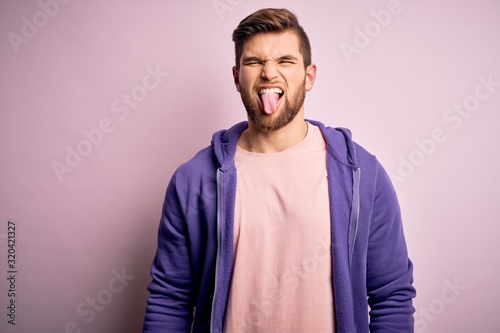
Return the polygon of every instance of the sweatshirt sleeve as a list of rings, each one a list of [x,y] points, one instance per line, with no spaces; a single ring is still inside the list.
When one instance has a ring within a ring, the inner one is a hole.
[[[378,164],[378,176],[376,182],[375,196],[367,254],[367,283],[368,301],[370,308],[370,332],[384,332],[405,333],[414,331],[414,321],[413,317],[414,309],[412,301],[416,294],[413,284],[413,267],[408,255],[399,206],[395,191],[387,174],[380,164]]]
[[[188,244],[187,230],[177,193],[176,187],[175,174],[168,185],[158,231],[158,239],[157,250],[151,268],[152,281],[148,288],[150,295],[148,296],[143,331],[145,333],[169,332],[182,333],[190,332],[193,315],[193,291]]]

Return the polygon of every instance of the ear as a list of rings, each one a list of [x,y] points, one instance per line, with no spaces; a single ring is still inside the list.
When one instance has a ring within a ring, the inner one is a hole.
[[[313,87],[316,77],[316,65],[314,64],[310,64],[306,69],[306,74],[305,89],[306,91],[310,91]]]
[[[238,92],[240,92],[239,75],[239,71],[237,67],[235,66],[233,66],[232,69],[232,71],[234,83]]]

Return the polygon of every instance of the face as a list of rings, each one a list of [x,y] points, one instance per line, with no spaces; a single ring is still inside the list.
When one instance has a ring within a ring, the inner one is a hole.
[[[233,66],[233,75],[236,87],[240,94],[248,115],[249,121],[253,123],[257,129],[268,132],[278,130],[290,123],[299,112],[303,112],[303,105],[306,92],[312,89],[316,73],[315,64],[304,68],[302,55],[299,50],[299,39],[295,33],[288,31],[283,33],[259,33],[244,43],[239,68]]]

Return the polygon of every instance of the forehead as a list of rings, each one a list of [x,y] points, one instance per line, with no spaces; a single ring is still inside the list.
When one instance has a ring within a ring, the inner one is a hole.
[[[300,59],[302,59],[299,48],[299,39],[296,33],[289,31],[278,33],[273,32],[259,33],[253,36],[243,44],[242,55],[245,56],[256,56],[263,59],[269,57],[275,57],[273,58],[281,57],[285,55],[292,55]]]

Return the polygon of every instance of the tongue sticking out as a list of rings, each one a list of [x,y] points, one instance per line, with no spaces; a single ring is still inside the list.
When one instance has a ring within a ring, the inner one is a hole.
[[[262,102],[264,110],[267,114],[273,114],[276,110],[279,98],[279,94],[275,93],[266,93],[261,95]]]

